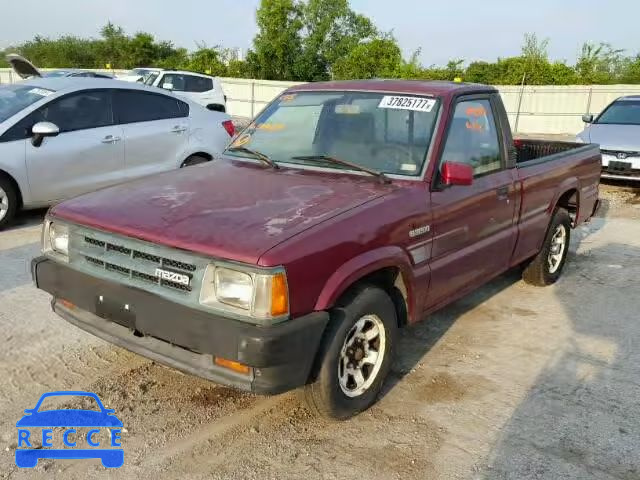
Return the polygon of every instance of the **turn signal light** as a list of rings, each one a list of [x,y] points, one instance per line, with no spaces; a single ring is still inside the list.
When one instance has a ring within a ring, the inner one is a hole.
[[[272,277],[272,287],[271,291],[272,295],[271,302],[271,316],[275,317],[289,313],[288,312],[288,290],[284,273],[278,273]]]
[[[215,357],[214,362],[217,365],[242,374],[249,374],[250,370],[250,367],[240,363],[219,357]]]

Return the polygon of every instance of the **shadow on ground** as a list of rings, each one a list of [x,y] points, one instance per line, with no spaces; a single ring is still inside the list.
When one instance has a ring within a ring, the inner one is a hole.
[[[618,243],[611,243],[577,255],[576,261],[567,264],[566,277],[556,285],[556,294],[571,322],[569,338],[560,344],[551,361],[546,365],[505,427],[481,477],[486,480],[561,479],[610,479],[637,480],[640,476],[640,330],[637,302],[628,302],[628,296],[640,294],[640,248]],[[586,288],[597,292],[588,303],[584,301]]]

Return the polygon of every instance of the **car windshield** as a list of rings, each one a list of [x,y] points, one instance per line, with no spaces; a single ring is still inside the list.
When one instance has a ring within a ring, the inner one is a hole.
[[[346,165],[331,161],[331,157],[379,172],[411,176],[420,176],[431,139],[439,106],[438,99],[422,96],[359,92],[333,91],[329,92],[304,92],[284,94],[263,111],[236,139],[230,147],[244,147],[268,156],[272,161],[318,166],[335,169],[350,169]],[[248,154],[236,149],[228,155],[251,158]]]
[[[153,85],[153,84],[159,75],[159,73],[157,72],[150,72],[152,73],[148,73],[146,77],[144,77],[144,83],[147,85]]]
[[[43,77],[52,78],[62,77],[66,76],[71,72],[62,70],[55,70],[57,71],[52,71],[43,73],[42,75]]]
[[[640,101],[617,101],[610,105],[601,115],[596,122],[598,124],[609,124],[632,125],[640,125]]]
[[[0,123],[29,106],[54,92],[50,90],[21,84],[17,84],[0,87]]]

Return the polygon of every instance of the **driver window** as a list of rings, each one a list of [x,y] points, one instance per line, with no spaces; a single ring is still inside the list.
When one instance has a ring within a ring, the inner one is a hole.
[[[473,167],[475,177],[485,175],[502,169],[501,155],[496,125],[489,100],[460,101],[456,107],[442,157],[442,162],[454,162],[465,163]]]
[[[42,120],[54,123],[59,127],[61,133],[113,125],[113,115],[111,106],[110,95],[109,91],[88,91],[66,96],[47,105],[39,110],[39,114]]]

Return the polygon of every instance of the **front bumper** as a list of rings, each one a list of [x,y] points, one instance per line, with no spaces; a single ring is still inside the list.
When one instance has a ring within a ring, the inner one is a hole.
[[[329,318],[327,312],[317,312],[274,326],[260,327],[180,305],[143,290],[91,276],[45,257],[38,257],[31,262],[32,275],[36,286],[53,296],[52,305],[54,312],[69,322],[105,340],[161,363],[221,384],[261,394],[276,394],[302,386],[308,382],[313,364],[324,330]],[[249,375],[240,374],[214,364],[214,356],[236,361],[251,367]]]

